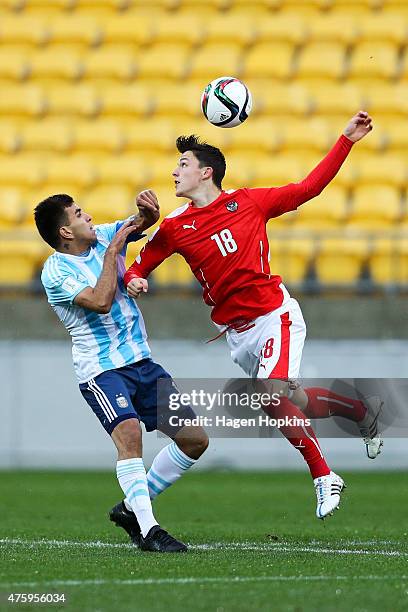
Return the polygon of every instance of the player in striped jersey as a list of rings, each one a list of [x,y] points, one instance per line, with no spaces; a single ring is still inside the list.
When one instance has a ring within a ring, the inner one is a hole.
[[[117,477],[126,499],[112,509],[109,518],[128,532],[134,542],[144,550],[164,552],[183,552],[187,547],[159,527],[152,510],[151,500],[173,483],[201,456],[209,442],[203,429],[199,427],[168,428],[164,416],[168,408],[167,395],[175,392],[170,374],[152,360],[142,315],[133,299],[129,298],[124,285],[126,244],[142,237],[141,232],[157,221],[159,215],[157,200],[152,192],[146,191],[138,195],[139,214],[127,220],[93,227],[91,217],[67,194],[53,195],[38,204],[34,214],[40,236],[56,251],[45,262],[41,278],[50,304],[71,335],[74,367],[82,394],[115,444],[118,450]],[[174,440],[159,452],[147,474],[143,465],[140,419],[148,431],[160,429]],[[157,382],[158,378],[164,379],[165,392],[158,405],[157,394]],[[186,408],[186,417],[195,417],[191,408]]]
[[[302,417],[319,418],[335,415],[346,417],[357,422],[366,446],[368,456],[374,458],[380,453],[382,439],[377,434],[377,418],[383,402],[377,397],[368,398],[365,402],[340,396],[321,388],[303,390],[295,380],[298,376],[306,329],[300,308],[296,300],[291,298],[279,275],[274,274],[269,262],[266,224],[269,220],[296,209],[302,204],[319,195],[337,174],[355,142],[365,137],[372,130],[372,118],[361,110],[348,123],[343,133],[323,160],[302,181],[278,187],[223,191],[222,184],[226,168],[225,158],[220,150],[191,136],[178,138],[177,147],[181,155],[174,173],[176,196],[191,200],[165,218],[125,275],[129,295],[136,298],[148,288],[147,275],[175,251],[184,257],[203,289],[203,300],[212,308],[211,317],[220,330],[224,330],[232,358],[249,376],[276,380],[276,391],[282,395],[280,406],[267,409],[273,417],[289,416],[302,421]],[[284,427],[279,430],[301,453],[307,463],[314,481],[317,498],[317,518],[324,518],[338,506],[344,484],[341,478],[332,472],[326,462],[313,430],[309,427]]]

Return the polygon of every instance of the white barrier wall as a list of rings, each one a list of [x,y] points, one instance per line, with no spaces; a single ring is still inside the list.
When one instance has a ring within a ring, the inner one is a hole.
[[[79,393],[72,367],[69,342],[14,342],[0,342],[0,386],[1,392],[0,467],[89,468],[114,468],[115,451],[111,441]],[[386,378],[402,378],[408,376],[408,342],[390,341],[308,341],[304,352],[302,373],[303,377]],[[302,460],[284,439],[213,439],[207,452],[199,463],[203,468],[292,469],[304,468]],[[154,357],[177,378],[202,378],[216,376],[223,378],[244,376],[239,368],[230,361],[224,339],[209,345],[198,342],[161,341],[151,342]],[[388,438],[385,442],[384,452],[375,462],[366,459],[362,442],[357,439],[321,439],[322,445],[334,469],[403,469],[408,467],[408,445],[406,439]],[[144,452],[147,465],[165,441],[154,433],[145,435]]]

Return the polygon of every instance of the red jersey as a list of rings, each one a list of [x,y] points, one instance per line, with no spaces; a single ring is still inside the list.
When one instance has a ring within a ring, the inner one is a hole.
[[[126,285],[134,278],[146,278],[161,262],[174,253],[178,253],[184,257],[203,289],[203,299],[212,309],[211,320],[220,325],[229,325],[239,321],[248,321],[265,314],[281,306],[283,299],[280,276],[271,274],[268,258],[269,250],[266,226],[268,220],[294,210],[301,204],[318,195],[337,173],[354,143],[345,136],[341,136],[329,153],[303,181],[276,188],[245,188],[227,192],[222,191],[218,198],[208,205],[198,208],[191,202],[177,209],[165,218],[126,273],[124,278]]]

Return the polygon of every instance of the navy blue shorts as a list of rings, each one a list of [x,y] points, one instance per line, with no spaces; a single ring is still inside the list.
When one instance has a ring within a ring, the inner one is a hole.
[[[139,362],[104,372],[87,382],[79,385],[81,393],[100,421],[105,430],[110,434],[119,423],[130,418],[136,418],[143,422],[147,431],[160,430],[172,437],[182,428],[169,425],[169,416],[174,413],[169,410],[169,395],[178,392],[169,373],[151,359],[145,359]],[[195,414],[190,407],[186,407],[181,416],[185,418],[194,418]],[[160,388],[160,403],[158,403],[157,381],[162,378]]]

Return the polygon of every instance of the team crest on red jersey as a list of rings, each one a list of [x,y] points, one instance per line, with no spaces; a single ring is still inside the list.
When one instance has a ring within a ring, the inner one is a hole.
[[[231,201],[226,204],[226,206],[227,210],[231,212],[235,212],[238,208],[238,203],[235,201]]]

